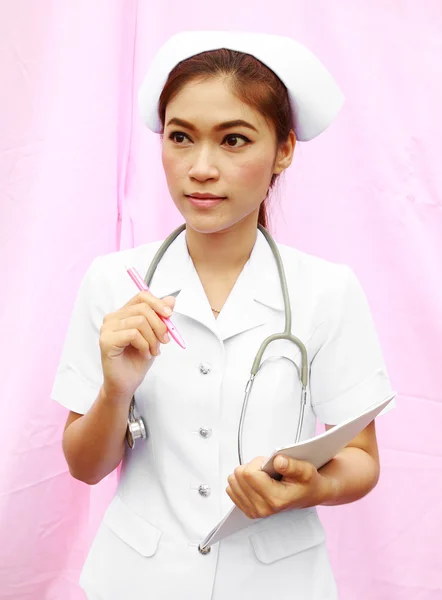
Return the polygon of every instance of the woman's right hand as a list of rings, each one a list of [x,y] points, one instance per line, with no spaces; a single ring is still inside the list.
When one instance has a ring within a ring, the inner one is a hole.
[[[142,382],[154,359],[160,352],[160,343],[168,343],[170,339],[165,325],[157,314],[168,318],[172,314],[167,312],[167,308],[173,309],[175,302],[175,297],[171,296],[160,299],[145,291],[141,291],[119,310],[105,315],[101,329],[99,342],[104,379],[103,386],[105,393],[110,396],[130,400],[138,387]]]

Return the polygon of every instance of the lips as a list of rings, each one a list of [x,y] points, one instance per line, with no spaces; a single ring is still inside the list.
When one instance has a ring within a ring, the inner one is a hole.
[[[226,197],[222,197],[211,194],[205,193],[204,194],[200,193],[194,193],[196,194],[191,194],[187,196],[190,197],[197,199],[204,200],[212,200],[223,199]]]
[[[217,196],[206,194],[196,196],[192,195],[188,195],[187,197],[190,204],[197,208],[201,208],[201,209],[213,207],[223,202],[225,198]]]

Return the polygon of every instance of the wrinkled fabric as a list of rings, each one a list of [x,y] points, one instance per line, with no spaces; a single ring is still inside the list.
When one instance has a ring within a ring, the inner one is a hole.
[[[115,488],[115,473],[92,489],[70,477],[60,444],[67,412],[49,397],[75,295],[88,265],[97,255],[163,238],[182,221],[169,196],[162,170],[158,137],[144,129],[136,113],[135,95],[151,55],[170,34],[185,27],[214,28],[213,11],[201,11],[200,2],[152,4],[146,0],[29,3],[19,0],[0,4],[0,226],[1,268],[0,330],[2,334],[0,446],[0,600],[85,600],[77,582],[87,551]],[[344,90],[347,100],[342,113],[328,131],[309,144],[298,144],[293,162],[271,204],[271,229],[277,240],[333,261],[346,263],[355,271],[368,297],[394,390],[398,390],[397,408],[378,422],[382,472],[378,487],[362,501],[346,506],[320,508],[341,600],[440,600],[442,589],[440,570],[441,492],[440,465],[442,297],[442,237],[441,104],[442,6],[435,0],[423,3],[405,2],[335,3],[281,0],[276,14],[272,5],[224,3],[216,18],[216,27],[270,31],[295,37],[318,54]]]

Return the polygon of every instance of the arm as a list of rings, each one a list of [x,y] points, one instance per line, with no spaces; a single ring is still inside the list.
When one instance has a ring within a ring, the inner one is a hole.
[[[366,495],[377,483],[379,476],[379,462],[374,423],[372,422],[324,467],[318,470],[310,463],[279,455],[274,460],[274,467],[282,476],[281,481],[274,480],[260,468],[267,457],[257,457],[247,465],[240,465],[228,479],[229,485],[225,491],[236,505],[250,518],[261,518],[287,509],[304,508],[319,505],[334,505],[352,502]],[[280,463],[281,458],[286,460],[285,466]]]
[[[318,471],[329,483],[324,499],[320,504],[329,506],[350,503],[367,495],[377,484],[380,472],[379,457],[375,429],[375,422],[373,421],[324,467]],[[333,427],[326,424],[327,430]]]
[[[350,268],[341,265],[330,271],[329,287],[323,295],[322,315],[318,315],[318,324],[309,341],[311,346],[316,348],[311,360],[310,391],[313,411],[321,423],[338,423],[363,410],[382,398],[390,396],[392,391],[367,299],[359,282]],[[369,493],[375,486],[379,478],[379,461],[374,422],[354,439],[326,465],[317,471],[311,463],[277,455],[273,462],[275,470],[282,475],[281,481],[275,481],[260,469],[266,457],[258,457],[247,465],[239,466],[228,479],[229,485],[226,491],[232,500],[251,518],[268,516],[282,510],[320,505],[335,505],[353,502]]]
[[[131,398],[108,398],[102,387],[98,396],[91,408],[85,415],[70,412],[65,426],[63,438],[63,450],[72,476],[88,484],[93,485],[99,482],[116,468],[122,460],[125,448],[125,438],[128,414]]]

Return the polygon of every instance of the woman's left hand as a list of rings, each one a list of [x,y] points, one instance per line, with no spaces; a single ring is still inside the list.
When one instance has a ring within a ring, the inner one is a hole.
[[[331,480],[321,475],[311,463],[294,459],[279,454],[274,460],[274,469],[283,476],[279,482],[260,469],[266,461],[266,457],[257,457],[247,464],[237,467],[232,475],[228,477],[228,485],[226,491],[232,501],[251,519],[266,517],[285,510],[296,508],[304,508],[320,504],[328,500],[332,494],[332,484]],[[286,468],[280,465],[281,458],[288,460]]]

